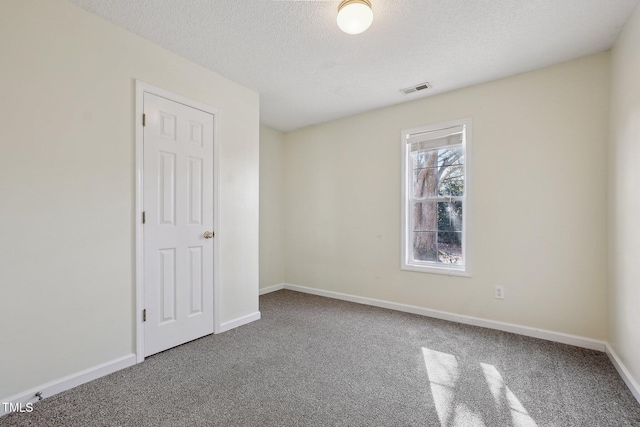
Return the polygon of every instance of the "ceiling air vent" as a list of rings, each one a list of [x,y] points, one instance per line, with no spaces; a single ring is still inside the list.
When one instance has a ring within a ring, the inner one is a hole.
[[[399,90],[404,94],[407,95],[412,93],[431,88],[431,85],[427,82],[426,82],[414,86]]]

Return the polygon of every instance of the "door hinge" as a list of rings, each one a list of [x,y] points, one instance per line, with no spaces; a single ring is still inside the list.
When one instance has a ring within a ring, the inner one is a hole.
[[[142,118],[142,123],[143,127],[146,126],[146,114],[143,113]]]
[[[142,316],[142,321],[145,322],[146,322],[146,309],[143,309]]]
[[[142,224],[145,224],[146,222],[146,211],[143,211],[142,214]]]

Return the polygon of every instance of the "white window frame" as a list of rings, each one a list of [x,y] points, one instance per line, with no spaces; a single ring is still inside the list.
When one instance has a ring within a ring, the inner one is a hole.
[[[401,134],[402,184],[401,192],[402,196],[401,221],[401,269],[411,271],[460,276],[471,277],[471,203],[472,185],[471,172],[472,154],[472,122],[470,118],[451,121],[403,130]],[[414,140],[417,135],[432,132],[439,132],[461,127],[463,128],[463,138],[462,145],[464,152],[464,196],[455,198],[462,201],[463,208],[462,233],[462,252],[463,266],[458,266],[451,264],[439,264],[435,262],[417,260],[413,260],[413,237],[411,227],[412,221],[410,217],[412,210],[409,205],[411,202],[410,191],[412,191],[412,178],[410,162],[410,138]]]

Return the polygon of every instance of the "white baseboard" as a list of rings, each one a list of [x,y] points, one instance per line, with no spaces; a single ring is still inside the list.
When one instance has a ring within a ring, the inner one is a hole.
[[[3,399],[2,402],[25,405],[28,403],[34,403],[39,400],[35,393],[41,393],[42,398],[47,398],[59,393],[133,365],[137,362],[135,354],[130,354],[119,358],[67,376]],[[0,409],[0,417],[8,413],[8,405],[3,405]]]
[[[273,285],[268,287],[262,288],[259,289],[259,295],[262,295],[281,290],[285,288],[285,284],[284,283],[280,283],[280,284]]]
[[[640,404],[640,386],[635,380],[612,348],[608,342],[606,345],[606,352],[609,358],[616,369],[628,387],[635,398]]]
[[[261,318],[261,314],[259,311],[254,313],[237,318],[230,321],[224,322],[221,324],[219,329],[214,333],[221,333],[258,320]]]
[[[598,340],[567,334],[540,329],[508,323],[463,315],[381,300],[329,291],[295,285],[286,283],[283,288],[290,290],[347,301],[383,308],[451,321],[476,326],[503,331],[580,347],[604,352],[606,343]]]

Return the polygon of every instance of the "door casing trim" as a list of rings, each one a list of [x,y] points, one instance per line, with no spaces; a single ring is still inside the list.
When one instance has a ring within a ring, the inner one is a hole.
[[[143,173],[144,169],[143,140],[144,135],[142,121],[144,93],[150,93],[193,108],[209,113],[213,115],[213,227],[216,236],[213,240],[213,298],[214,332],[221,330],[219,316],[220,310],[218,285],[219,281],[219,257],[218,244],[220,232],[218,225],[219,211],[219,148],[217,118],[218,120],[218,110],[208,105],[143,82],[139,80],[135,80],[135,159],[135,207],[134,211],[135,239],[135,306],[133,315],[135,328],[135,345],[136,363],[144,362],[144,328],[142,316],[142,312],[145,307],[144,294],[144,228],[142,224],[143,200]]]

